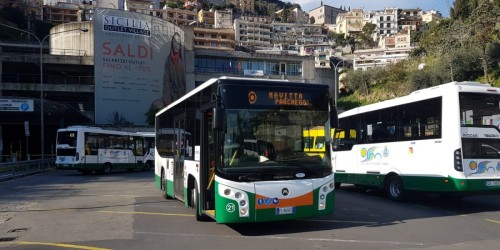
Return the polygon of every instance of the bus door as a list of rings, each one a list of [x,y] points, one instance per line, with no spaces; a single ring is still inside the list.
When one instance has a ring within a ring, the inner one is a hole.
[[[132,148],[134,161],[133,162],[137,164],[144,164],[144,158],[145,152],[144,139],[141,137],[135,136],[137,137],[133,137],[133,141]]]
[[[200,170],[200,201],[202,205],[203,210],[215,210],[215,178],[216,156],[216,151],[215,153],[216,145],[215,134],[212,128],[212,110],[208,110],[203,113],[201,125],[201,136],[202,138],[200,147],[201,151]]]
[[[184,141],[183,139],[184,135],[185,119],[181,119],[174,122],[174,139],[175,143],[174,158],[174,196],[180,200],[184,200],[184,156],[183,152],[184,148]]]
[[[83,165],[84,164],[95,164],[100,162],[98,162],[99,156],[98,158],[99,141],[100,137],[96,134],[88,133],[84,133],[84,149],[79,151],[77,146],[77,152],[82,152],[84,155],[83,159],[84,159]],[[80,159],[82,158],[81,156]]]

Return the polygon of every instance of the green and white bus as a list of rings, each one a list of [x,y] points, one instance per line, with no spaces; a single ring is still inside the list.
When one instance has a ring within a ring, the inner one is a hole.
[[[104,173],[109,173],[114,169],[121,169],[132,170],[136,169],[149,170],[154,166],[154,141],[155,137],[154,133],[142,133],[106,130],[98,127],[80,126],[71,126],[57,131],[56,146],[56,168],[63,170],[76,170],[84,174],[89,174],[93,172]]]
[[[197,220],[213,219],[219,223],[234,223],[285,220],[331,214],[334,209],[334,178],[329,155],[323,159],[317,156],[309,156],[304,152],[302,134],[305,128],[324,126],[328,132],[330,127],[330,99],[327,85],[272,80],[222,77],[207,81],[157,113],[156,118],[155,182],[165,198],[176,198],[189,207],[193,207]],[[260,142],[261,150],[254,150],[248,147],[251,141]]]
[[[408,191],[415,191],[435,193],[447,198],[460,198],[468,195],[481,194],[500,194],[500,88],[494,88],[489,85],[472,82],[453,82],[416,91],[410,95],[352,109],[339,114],[339,128],[335,130],[332,142],[332,164],[336,174],[335,179],[337,187],[344,183],[382,188],[386,190],[389,198],[398,201],[404,198]]]

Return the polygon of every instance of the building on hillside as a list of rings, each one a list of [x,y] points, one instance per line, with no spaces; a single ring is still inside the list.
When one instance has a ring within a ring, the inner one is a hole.
[[[398,31],[398,10],[395,6],[390,8],[386,8],[382,11],[374,11],[368,12],[365,16],[365,22],[372,23],[376,25],[376,36],[385,35],[396,34]]]
[[[193,38],[194,48],[197,49],[224,50],[225,51],[234,51],[235,43],[235,38],[234,33],[232,29],[211,29],[198,27],[194,27],[194,36]]]
[[[197,14],[197,18],[198,26],[200,26],[206,28],[210,28],[214,26],[215,22],[215,12],[211,11],[207,11],[202,9],[200,10],[199,10]]]
[[[337,27],[336,31],[340,34],[344,34],[344,37],[355,36],[361,33],[364,26],[364,12],[362,8],[357,8],[345,13],[341,13],[337,16],[336,23]]]
[[[443,18],[442,14],[438,11],[434,10],[431,10],[423,14],[422,15],[422,22],[426,24],[436,21],[442,20]]]
[[[322,0],[320,6],[313,9],[308,12],[309,16],[309,18],[313,18],[315,22],[312,24],[336,24],[337,17],[340,13],[344,13],[348,12],[342,9],[323,4]]]
[[[327,34],[323,30],[322,25],[314,24],[304,24],[282,23],[272,23],[272,31],[271,38],[273,44],[286,44],[290,45],[317,44],[324,43],[328,42],[328,38]]]
[[[255,10],[255,0],[229,0],[225,2],[229,3],[234,4],[236,8],[240,10],[243,13],[253,13]]]
[[[53,5],[45,5],[43,9],[43,20],[50,23],[55,25],[60,24],[74,22],[81,22],[81,13],[79,4],[62,2],[58,2]]]
[[[323,43],[321,44],[313,44],[301,45],[300,47],[300,51],[299,55],[304,56],[309,56],[314,57],[315,67],[316,68],[330,68],[329,61],[333,51],[332,50],[331,45],[327,43]]]
[[[395,34],[389,35],[381,35],[378,47],[383,49],[398,48],[411,48],[411,44],[410,31],[408,30],[404,30],[403,32]]]
[[[255,49],[259,49],[272,48],[270,31],[271,29],[271,24],[267,23],[254,22],[240,19],[235,19],[234,24],[235,42],[237,46],[248,47]]]
[[[423,24],[423,22],[422,18],[423,12],[421,9],[417,8],[415,9],[399,9],[398,12],[398,31],[401,31],[405,29],[412,31],[419,31]]]
[[[367,70],[371,68],[380,67],[385,67],[390,64],[393,64],[408,58],[409,54],[413,48],[382,48],[363,50],[359,50],[354,52],[353,65],[353,70]]]
[[[214,27],[217,29],[233,29],[233,15],[232,10],[216,10],[214,16]]]
[[[309,14],[306,12],[305,12],[299,8],[295,8],[289,13],[288,18],[288,22],[292,23],[303,24],[309,24]]]

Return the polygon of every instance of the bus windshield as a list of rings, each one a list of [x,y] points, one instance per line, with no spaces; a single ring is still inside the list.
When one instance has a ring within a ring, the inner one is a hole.
[[[304,150],[305,140],[302,131],[319,127],[324,128],[328,121],[329,116],[328,111],[296,110],[244,109],[227,109],[226,132],[224,136],[224,152],[222,172],[231,173],[254,173],[252,180],[259,179],[264,175],[269,174],[274,178],[284,178],[299,172],[310,178],[326,176],[331,173],[331,167],[327,157],[323,158],[318,155],[307,155]]]

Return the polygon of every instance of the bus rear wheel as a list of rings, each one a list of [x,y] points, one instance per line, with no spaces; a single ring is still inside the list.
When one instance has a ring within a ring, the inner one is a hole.
[[[170,198],[167,193],[167,187],[166,180],[167,182],[165,173],[162,169],[161,176],[161,185],[160,183],[161,187],[162,195],[164,199],[170,199]]]
[[[386,191],[389,198],[394,201],[403,201],[405,197],[406,194],[403,183],[400,177],[396,175],[391,175],[388,179],[386,183]]]

